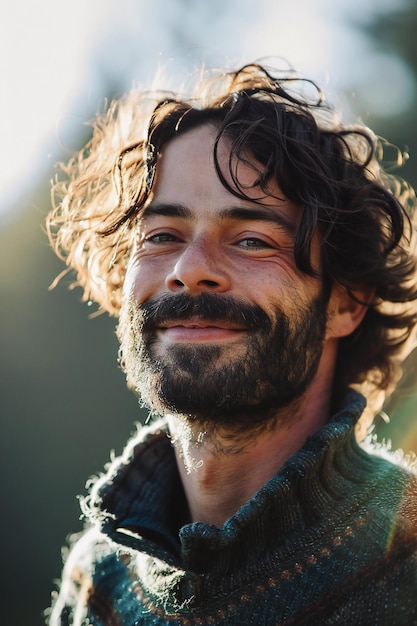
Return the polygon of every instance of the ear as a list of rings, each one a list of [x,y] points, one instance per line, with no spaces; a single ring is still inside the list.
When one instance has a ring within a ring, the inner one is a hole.
[[[363,319],[374,296],[374,291],[370,288],[366,288],[348,291],[345,287],[339,284],[335,284],[332,290],[327,309],[328,317],[326,331],[326,339],[334,338],[338,338],[350,335],[359,326]]]

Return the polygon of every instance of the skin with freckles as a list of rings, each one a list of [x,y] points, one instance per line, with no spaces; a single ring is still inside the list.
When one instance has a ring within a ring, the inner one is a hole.
[[[317,235],[313,243],[312,262],[318,277],[304,275],[295,265],[293,246],[302,209],[285,200],[275,182],[271,181],[267,196],[255,185],[256,173],[248,164],[236,163],[239,181],[251,199],[241,201],[223,187],[213,166],[213,144],[216,130],[206,124],[177,137],[164,147],[156,174],[154,192],[147,205],[127,272],[119,329],[128,378],[152,409],[169,414],[169,423],[192,519],[221,525],[269,479],[279,468],[329,417],[332,382],[339,337],[352,333],[367,310],[340,287],[334,287],[328,300],[324,300],[320,269],[320,242]],[[229,149],[224,138],[219,146],[219,163],[227,163]]]

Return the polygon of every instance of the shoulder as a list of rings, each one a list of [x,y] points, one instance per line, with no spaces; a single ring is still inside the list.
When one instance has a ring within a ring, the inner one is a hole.
[[[376,482],[385,481],[384,486],[387,491],[387,494],[392,493],[401,496],[402,502],[412,496],[412,503],[415,504],[417,493],[417,460],[414,454],[405,454],[402,449],[392,450],[391,442],[378,442],[376,436],[370,436],[360,443],[360,447],[366,452],[370,463],[372,466],[372,476]]]
[[[370,473],[372,484],[373,502],[378,509],[378,515],[381,520],[387,516],[390,520],[390,545],[393,546],[398,541],[403,545],[408,543],[411,550],[417,551],[417,463],[414,455],[407,455],[401,450],[393,451],[389,443],[378,443],[375,437],[370,437],[360,445],[367,452],[369,461],[372,466]]]
[[[93,593],[98,563],[100,572],[105,571],[108,580],[113,581],[117,575],[117,568],[122,562],[117,558],[118,546],[100,530],[106,521],[114,517],[114,507],[128,507],[131,503],[131,483],[140,484],[141,476],[148,466],[152,467],[166,456],[166,446],[171,445],[166,436],[166,421],[161,419],[149,426],[141,426],[137,433],[128,443],[121,456],[112,459],[101,476],[90,480],[90,492],[81,502],[83,513],[89,527],[84,531],[70,537],[68,547],[64,552],[64,565],[60,587],[53,595],[49,621],[49,626],[81,626],[87,615],[89,601]],[[140,457],[140,463],[135,462],[136,457]],[[158,445],[161,441],[165,442],[163,446]]]
[[[52,593],[52,606],[49,619],[49,626],[66,626],[70,624],[74,626],[81,626],[84,618],[89,596],[91,592],[95,563],[106,555],[109,550],[109,544],[96,528],[90,528],[85,531],[71,536],[69,542],[69,547],[64,550],[64,566],[59,591]]]

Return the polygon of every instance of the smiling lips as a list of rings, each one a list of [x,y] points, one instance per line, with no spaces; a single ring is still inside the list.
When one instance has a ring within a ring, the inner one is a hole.
[[[196,318],[185,320],[177,320],[163,324],[158,329],[159,336],[165,340],[172,342],[214,342],[235,339],[243,333],[246,329],[226,322],[218,321],[211,321]]]

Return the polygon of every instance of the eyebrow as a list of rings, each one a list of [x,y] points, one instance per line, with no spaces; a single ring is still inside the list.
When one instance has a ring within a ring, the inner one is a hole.
[[[249,221],[261,221],[270,223],[278,226],[288,234],[294,238],[297,233],[297,226],[292,220],[282,214],[277,209],[263,205],[255,207],[234,206],[220,210],[218,216],[220,221],[232,220]],[[195,220],[195,215],[191,209],[181,204],[175,203],[167,203],[151,202],[144,210],[142,216],[143,219],[154,215],[159,216],[176,217],[188,220]]]

